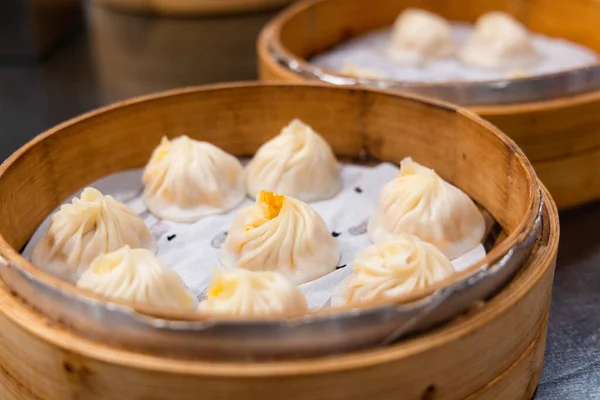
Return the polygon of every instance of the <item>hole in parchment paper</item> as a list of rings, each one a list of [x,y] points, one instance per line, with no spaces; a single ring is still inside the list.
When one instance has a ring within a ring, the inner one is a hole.
[[[228,234],[228,231],[226,231],[218,234],[214,237],[213,238],[210,243],[212,247],[216,249],[220,249],[226,238]]]
[[[358,236],[367,233],[367,231],[368,219],[358,225],[350,228],[348,229],[348,233],[353,236]]]

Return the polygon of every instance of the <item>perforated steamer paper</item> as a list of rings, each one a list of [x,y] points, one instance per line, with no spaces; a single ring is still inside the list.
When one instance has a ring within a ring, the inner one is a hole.
[[[199,299],[204,297],[214,270],[222,267],[219,261],[220,249],[235,215],[240,209],[253,204],[254,200],[248,198],[236,208],[225,214],[211,216],[194,223],[177,223],[157,219],[146,208],[141,197],[143,191],[142,178],[143,169],[118,172],[87,185],[97,189],[106,195],[110,194],[118,200],[128,205],[140,215],[156,239],[158,246],[157,256],[178,273]],[[383,163],[374,167],[351,165],[342,165],[341,172],[343,183],[343,189],[337,196],[328,200],[309,203],[323,218],[340,247],[341,258],[335,271],[320,278],[299,286],[307,297],[310,308],[316,309],[327,306],[334,288],[352,272],[352,261],[361,250],[371,245],[366,233],[367,221],[376,208],[382,187],[396,176],[400,168],[390,163]],[[485,256],[485,249],[481,245],[466,254],[452,261],[457,271],[466,268]],[[48,216],[36,231],[23,252],[27,258],[34,247],[48,229],[51,216]],[[82,189],[64,201],[69,203],[73,197],[79,197]]]

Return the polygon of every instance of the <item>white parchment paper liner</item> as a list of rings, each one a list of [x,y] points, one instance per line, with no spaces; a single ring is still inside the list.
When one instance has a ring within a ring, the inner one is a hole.
[[[157,241],[158,247],[158,257],[178,273],[199,299],[203,299],[214,270],[222,267],[219,261],[219,252],[235,214],[242,208],[251,205],[254,201],[248,198],[236,208],[225,214],[210,216],[192,224],[171,222],[157,219],[147,210],[141,198],[143,187],[141,182],[142,170],[138,169],[110,175],[88,185],[125,203],[140,214]],[[397,175],[399,168],[389,163],[383,163],[373,167],[346,164],[342,166],[343,189],[338,195],[331,199],[310,204],[324,219],[339,244],[341,255],[337,270],[318,279],[299,286],[306,296],[311,309],[318,309],[328,305],[333,289],[352,272],[352,262],[358,253],[371,244],[366,233],[366,222],[376,208],[381,188]],[[485,257],[485,249],[481,245],[452,262],[457,270],[463,269]],[[48,229],[51,215],[39,227],[24,250],[24,255],[28,257],[34,247]],[[84,188],[73,195],[78,197]]]
[[[539,56],[539,61],[527,67],[513,67],[492,69],[473,67],[461,61],[458,54],[450,57],[429,60],[422,64],[413,65],[403,64],[393,60],[388,54],[392,28],[383,28],[352,39],[314,57],[311,61],[316,66],[340,72],[346,65],[353,65],[360,68],[365,68],[381,74],[383,78],[406,81],[427,83],[440,82],[473,82],[522,77],[554,73],[595,64],[599,61],[598,54],[584,46],[562,39],[532,33],[532,43]],[[452,23],[453,36],[459,53],[462,47],[474,30],[473,25],[462,23]]]

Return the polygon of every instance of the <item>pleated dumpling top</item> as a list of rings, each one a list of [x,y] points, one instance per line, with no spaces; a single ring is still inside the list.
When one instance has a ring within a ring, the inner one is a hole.
[[[336,195],[342,189],[342,183],[339,166],[332,150],[328,143],[308,125],[296,118],[283,128],[280,134],[260,147],[246,168],[246,182],[247,192],[250,197],[255,198],[262,189],[295,198],[304,202],[310,202],[327,199]]]
[[[89,265],[98,255],[117,250],[126,245],[135,248],[145,248],[156,253],[157,246],[154,238],[140,217],[126,205],[119,202],[110,195],[105,196],[99,191],[93,188],[86,188],[79,198],[74,198],[70,204],[65,204],[52,216],[50,226],[46,234],[34,249],[31,258],[33,263],[55,275],[74,282],[87,269]]]

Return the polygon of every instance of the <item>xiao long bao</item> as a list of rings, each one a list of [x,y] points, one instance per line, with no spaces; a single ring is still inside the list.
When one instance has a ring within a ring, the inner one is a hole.
[[[351,64],[346,64],[340,72],[344,75],[357,78],[374,79],[381,79],[385,77],[371,69],[359,67],[355,65]]]
[[[199,310],[215,314],[235,316],[262,316],[287,312],[308,312],[307,300],[301,290],[280,273],[268,271],[253,272],[242,269],[232,269],[230,270],[220,270],[215,272],[209,288],[207,298],[200,305]]]
[[[373,243],[381,243],[400,233],[411,233],[439,248],[448,258],[453,259],[466,253],[480,244],[484,236],[486,227],[484,217],[469,196],[456,187],[445,181],[434,171],[415,162],[409,157],[401,161],[401,169],[396,178],[385,185],[381,192],[378,207],[368,224],[368,234]]]
[[[475,30],[461,51],[460,57],[466,63],[474,66],[486,68],[516,68],[529,66],[538,60],[539,56],[534,47],[531,35],[523,24],[508,14],[496,11],[485,14],[477,20]]]
[[[77,286],[109,297],[161,307],[189,309],[196,309],[198,305],[197,299],[191,292],[179,276],[160,260],[151,252],[145,249],[131,249],[128,245],[116,251],[100,255],[95,259],[77,282]]]
[[[263,189],[295,198],[304,202],[311,202],[330,198],[338,194],[342,187],[342,183],[338,164],[331,148],[325,140],[309,126],[298,119],[295,119],[283,128],[280,134],[260,147],[255,155],[246,168],[246,182],[248,195],[253,198]]]
[[[226,212],[239,204],[245,197],[243,182],[243,167],[237,158],[209,143],[197,141],[184,135],[171,141],[164,137],[160,145],[156,148],[144,170],[143,180],[145,187],[143,198],[148,209],[159,218],[176,222],[193,222],[210,215]]]
[[[50,227],[42,239],[33,250],[31,259],[33,263],[59,277],[71,281],[76,280],[88,267],[93,260],[100,254],[117,250],[125,245],[135,248],[144,248],[156,253],[157,246],[155,240],[140,217],[132,210],[109,195],[104,196],[98,190],[91,188],[86,188],[79,198],[74,198],[70,204],[65,204],[52,217]]]
[[[561,73],[578,74],[584,72],[583,68],[597,65],[599,57],[596,50],[574,41],[573,31],[568,38],[548,36],[558,31],[540,25],[528,13],[514,12],[523,17],[523,22],[506,12],[496,11],[473,15],[474,10],[466,11],[441,7],[439,16],[431,11],[432,4],[421,4],[429,10],[410,8],[401,10],[393,25],[389,26],[386,14],[398,12],[391,2],[381,0],[381,5],[387,12],[380,10],[373,16],[372,26],[366,26],[349,36],[344,33],[344,23],[336,24],[334,30],[312,42],[309,30],[293,24],[294,19],[284,15],[279,19],[290,31],[275,42],[264,35],[260,45],[264,49],[265,69],[272,67],[275,75],[287,79],[294,75],[312,75],[322,81],[335,82],[339,85],[358,83],[328,75],[332,72],[359,79],[359,83],[374,87],[401,88],[438,95],[448,100],[474,106],[486,104],[491,105],[508,101],[543,101],[539,94],[509,90],[487,96],[477,95],[470,89],[461,88],[462,84],[472,83],[477,87],[490,89],[496,80],[510,80],[536,77],[543,81],[553,79],[550,74]],[[325,4],[333,3],[325,0],[324,4],[319,3],[291,13],[306,16],[318,9],[326,13],[330,12]],[[298,50],[287,55],[284,64],[266,62],[274,58],[274,51],[282,50],[287,46]],[[291,64],[304,56],[312,67],[306,71],[297,71]],[[273,23],[264,32],[272,31],[277,35],[283,33],[282,26]],[[292,31],[298,32],[301,43],[289,43]],[[431,88],[413,87],[412,83],[432,84]],[[357,0],[355,5],[370,6],[366,0]],[[538,32],[529,30],[525,22],[530,23],[532,28],[542,30]],[[512,82],[515,88],[525,82]],[[470,22],[473,17],[479,17],[475,23]],[[299,44],[307,48],[300,51]],[[339,22],[350,17],[345,15]]]
[[[441,17],[427,11],[418,9],[408,9],[399,15],[395,22],[389,49],[389,55],[397,61],[408,64],[421,64],[429,59],[446,57],[455,53],[455,45],[453,41],[451,28],[449,23]]]
[[[262,190],[257,197],[255,204],[238,212],[231,226],[222,248],[220,258],[223,265],[229,268],[237,267],[257,271],[278,271],[297,285],[314,280],[335,270],[340,258],[340,251],[325,222],[309,205],[291,197],[276,194]]]
[[[425,242],[412,234],[400,234],[385,242],[368,247],[357,256],[353,264],[353,273],[343,281],[334,291],[331,302],[332,306],[354,305],[367,304],[373,301],[396,297],[402,294],[425,288],[452,275],[455,271],[449,259],[433,245]]]

